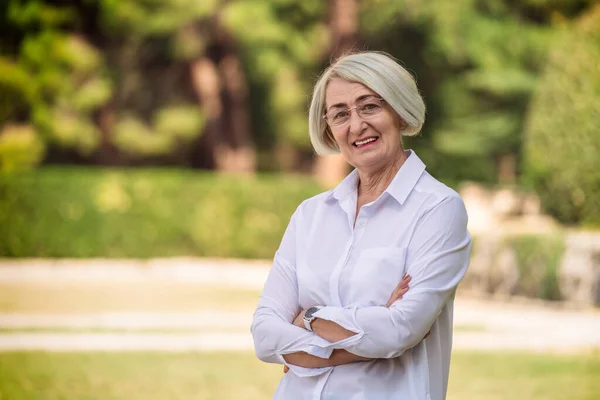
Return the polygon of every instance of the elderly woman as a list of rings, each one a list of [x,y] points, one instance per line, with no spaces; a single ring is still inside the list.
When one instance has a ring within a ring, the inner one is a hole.
[[[425,165],[413,151],[404,150],[401,137],[418,134],[424,122],[425,106],[412,76],[390,56],[373,51],[343,56],[325,71],[315,86],[309,116],[310,135],[313,146],[318,154],[340,153],[355,169],[334,189],[304,201],[294,213],[277,252],[254,317],[251,329],[258,358],[265,362],[285,364],[286,371],[274,395],[275,399],[374,399],[440,400],[446,397],[452,338],[453,301],[456,289],[468,267],[471,242],[467,229],[467,215],[463,202],[457,193],[435,179],[425,169]]]

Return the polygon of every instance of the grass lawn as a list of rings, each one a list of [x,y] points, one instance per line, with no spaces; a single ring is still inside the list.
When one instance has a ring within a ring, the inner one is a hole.
[[[41,313],[82,313],[132,311],[175,312],[190,312],[210,309],[243,310],[253,310],[256,306],[260,294],[259,290],[247,290],[236,288],[179,284],[155,283],[126,284],[122,283],[108,284],[104,283],[94,284],[49,284],[30,283],[26,284],[0,284],[0,312]]]
[[[198,353],[176,354],[154,353],[72,353],[9,352],[0,354],[0,400],[39,400],[71,399],[106,400],[118,399],[135,400],[179,399],[220,400],[235,399],[254,400],[270,398],[282,373],[280,366],[263,364],[250,353]],[[600,398],[600,353],[577,356],[558,356],[515,353],[472,353],[458,352],[453,357],[448,400],[498,400],[502,399],[589,400]]]

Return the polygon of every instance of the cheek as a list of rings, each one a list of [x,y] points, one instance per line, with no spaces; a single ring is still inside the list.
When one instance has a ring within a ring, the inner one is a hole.
[[[347,135],[342,132],[340,133],[332,134],[332,136],[340,149],[347,147]]]

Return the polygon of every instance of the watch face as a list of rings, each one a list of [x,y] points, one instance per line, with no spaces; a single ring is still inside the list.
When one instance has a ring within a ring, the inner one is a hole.
[[[305,318],[312,318],[313,314],[317,312],[320,309],[316,307],[310,307],[305,313]]]

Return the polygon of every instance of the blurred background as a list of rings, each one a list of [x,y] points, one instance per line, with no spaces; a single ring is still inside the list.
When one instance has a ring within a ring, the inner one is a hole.
[[[0,0],[0,399],[269,399],[282,373],[280,367],[262,364],[254,358],[248,328],[272,256],[294,209],[302,200],[336,185],[350,170],[340,156],[316,157],[309,144],[307,118],[312,86],[330,61],[351,50],[382,50],[394,55],[415,77],[427,104],[427,119],[421,135],[404,140],[405,147],[416,150],[433,176],[460,192],[468,208],[474,244],[471,268],[459,291],[456,310],[455,345],[448,398],[453,399],[595,399],[600,397],[600,116],[600,1],[584,0]]]

